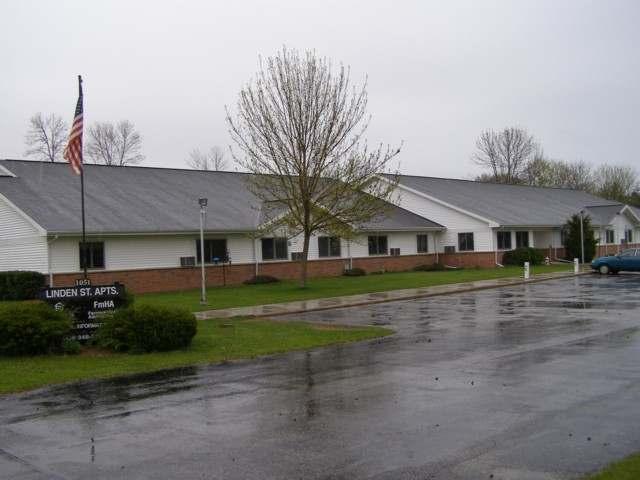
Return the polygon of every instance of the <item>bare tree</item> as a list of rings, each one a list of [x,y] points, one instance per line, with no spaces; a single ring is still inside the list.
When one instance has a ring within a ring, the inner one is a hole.
[[[634,193],[640,186],[637,171],[631,167],[626,166],[603,165],[596,170],[594,175],[596,186],[595,190],[598,195],[611,200],[615,200],[623,203],[627,203],[631,201]]]
[[[489,169],[496,182],[505,183],[520,183],[527,165],[537,149],[537,145],[533,137],[526,130],[515,127],[508,127],[499,132],[489,130],[483,131],[476,142],[477,152],[473,155],[473,159],[477,164]]]
[[[202,152],[198,149],[192,150],[189,154],[189,158],[186,163],[192,168],[198,170],[211,170],[216,171],[225,170],[227,167],[227,162],[224,156],[223,150],[217,146],[213,146],[206,152]]]
[[[25,137],[25,143],[28,147],[25,153],[26,156],[33,156],[41,160],[53,162],[61,159],[63,150],[68,134],[68,127],[65,121],[60,117],[54,114],[43,116],[40,112],[30,118],[28,131]]]
[[[379,181],[377,174],[387,171],[390,161],[400,150],[381,146],[373,149],[368,148],[363,138],[370,119],[366,112],[367,100],[366,83],[360,88],[351,86],[348,69],[341,65],[335,73],[329,60],[319,57],[311,50],[303,54],[284,48],[279,54],[262,61],[256,78],[241,90],[235,117],[227,110],[227,120],[232,138],[242,154],[233,158],[243,167],[253,174],[248,180],[253,192],[261,199],[267,215],[269,229],[284,228],[290,236],[303,235],[300,281],[302,286],[306,286],[309,245],[312,234],[320,232],[347,238],[360,226],[385,212],[385,200],[391,199],[398,178],[393,174],[390,181]]]
[[[114,125],[112,122],[99,122],[93,125],[89,129],[89,140],[85,151],[94,163],[101,163],[107,165],[125,166],[126,165],[137,164],[143,161],[145,157],[141,153],[142,143],[142,139],[140,135],[135,129],[134,124],[127,120],[123,120]]]

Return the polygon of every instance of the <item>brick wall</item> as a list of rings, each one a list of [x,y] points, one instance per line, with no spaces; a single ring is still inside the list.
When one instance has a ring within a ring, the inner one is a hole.
[[[109,284],[115,282],[121,282],[134,293],[144,293],[195,289],[200,287],[201,271],[199,267],[188,267],[184,268],[168,268],[89,272],[89,277],[93,284]],[[353,266],[361,268],[368,272],[384,270],[389,271],[400,271],[409,270],[420,264],[431,264],[435,262],[435,254],[392,257],[389,256],[353,259]],[[254,276],[256,264],[233,264],[224,266],[219,265],[206,267],[206,281],[208,286],[216,286],[238,284]],[[329,259],[308,261],[308,277],[328,277],[341,275],[349,263],[349,259]],[[300,262],[270,262],[258,264],[259,274],[272,276],[282,279],[294,280],[300,277]],[[59,286],[73,285],[75,280],[82,277],[81,273],[54,274],[54,285]]]

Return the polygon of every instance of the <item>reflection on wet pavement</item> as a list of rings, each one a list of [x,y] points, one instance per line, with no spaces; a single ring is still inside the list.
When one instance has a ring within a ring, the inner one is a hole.
[[[640,333],[640,276],[613,277],[589,276],[542,283],[294,315],[289,317],[313,322],[390,325],[398,334],[382,339],[217,366],[184,368],[154,374],[61,386],[0,399],[0,479],[86,478],[214,478],[227,479],[314,478],[358,478],[511,479],[571,479],[640,448]]]

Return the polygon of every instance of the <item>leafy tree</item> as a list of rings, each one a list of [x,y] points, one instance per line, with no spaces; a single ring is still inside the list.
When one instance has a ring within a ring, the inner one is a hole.
[[[565,232],[564,245],[566,257],[568,259],[581,258],[582,253],[581,248],[581,239],[580,214],[575,214],[567,221],[563,228]],[[598,241],[596,240],[592,226],[590,216],[584,216],[582,220],[584,239],[584,250],[585,262],[589,262],[594,258]]]
[[[598,168],[594,175],[596,182],[596,186],[595,193],[605,198],[623,203],[629,203],[634,192],[640,185],[637,172],[634,168],[627,166],[605,165]]]

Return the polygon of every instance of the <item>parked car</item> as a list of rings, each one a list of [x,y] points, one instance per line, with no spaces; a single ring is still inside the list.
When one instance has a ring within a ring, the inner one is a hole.
[[[628,249],[616,255],[605,256],[594,259],[591,263],[591,268],[601,274],[616,273],[620,271],[640,271],[640,249]]]

